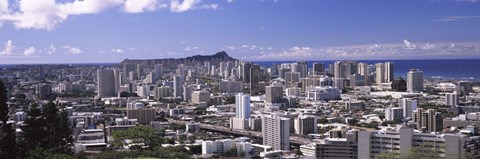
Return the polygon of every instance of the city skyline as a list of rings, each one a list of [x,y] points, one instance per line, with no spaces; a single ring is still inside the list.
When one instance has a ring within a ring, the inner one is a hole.
[[[83,1],[27,0],[16,1],[0,0],[0,63],[5,64],[70,63],[117,63],[126,58],[137,59],[181,58],[200,54],[207,55],[222,51],[237,59],[249,61],[318,60],[338,60],[443,59],[463,59],[480,58],[480,31],[475,27],[480,26],[480,0],[461,0],[361,1],[324,1],[256,0],[247,1],[233,0],[214,1],[210,0],[145,0],[133,4],[131,0]]]

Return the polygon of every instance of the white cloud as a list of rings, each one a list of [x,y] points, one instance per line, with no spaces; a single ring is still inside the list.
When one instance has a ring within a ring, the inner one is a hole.
[[[157,0],[126,0],[124,6],[124,11],[128,13],[141,13],[147,11],[154,11],[159,8],[163,8],[166,7],[166,4],[159,4]]]
[[[403,40],[404,44],[404,48],[409,49],[415,49],[416,47],[416,45],[412,44],[412,43],[405,39]]]
[[[9,5],[8,0],[0,0],[0,14],[3,13],[7,13],[8,11],[8,9]]]
[[[36,52],[36,48],[32,47],[28,47],[30,48],[25,49],[24,54],[25,56],[29,56],[34,54]]]
[[[199,48],[200,47],[196,46],[191,47],[189,46],[184,49],[186,51],[198,50]]]
[[[113,49],[112,51],[116,53],[124,53],[125,51],[121,49]]]
[[[194,9],[211,9],[215,10],[218,9],[218,4],[213,4],[215,3],[209,4],[202,4],[202,1],[200,0],[184,0],[181,2],[180,2],[181,0],[170,0],[170,8],[171,12],[174,12],[179,13]]]
[[[65,46],[62,48],[67,49],[67,53],[72,54],[78,54],[82,53],[82,50],[78,49],[80,48],[77,48],[70,46],[66,45],[68,46]]]
[[[425,59],[438,58],[442,59],[459,58],[476,58],[480,57],[480,42],[457,42],[453,44],[449,42],[419,43],[413,44],[407,40],[397,43],[368,44],[362,45],[343,46],[319,48],[303,47],[295,46],[287,49],[277,50],[266,50],[257,52],[249,57],[246,57],[255,60],[315,60],[319,59],[326,60],[369,60],[392,59]]]
[[[170,9],[172,12],[176,12],[178,13],[186,11],[195,8],[193,7],[201,2],[201,0],[183,0],[183,2],[181,2],[178,0],[172,0],[170,4]]]
[[[47,51],[47,54],[52,54],[56,51],[56,47],[54,45],[50,45],[50,46]]]
[[[228,3],[230,3],[234,2],[234,0],[227,0]]]
[[[427,43],[421,48],[427,50],[429,49],[433,49],[437,46],[434,44]]]
[[[122,10],[127,13],[139,13],[147,11],[154,11],[158,9],[168,7],[168,3],[170,3],[170,11],[179,13],[194,9],[218,9],[218,4],[205,4],[201,3],[201,0],[183,0],[181,3],[180,0],[163,0],[165,1],[157,0],[76,0],[64,2],[57,2],[57,0],[17,0],[16,4],[18,3],[18,8],[15,6],[16,11],[12,11],[8,4],[8,0],[0,0],[0,23],[7,21],[12,23],[18,29],[38,29],[53,30],[60,24],[68,19],[71,15],[96,14],[102,12],[111,8],[122,7]]]
[[[235,50],[236,48],[233,46],[226,46],[224,47],[231,50]]]
[[[438,22],[450,22],[464,20],[471,19],[475,19],[480,18],[480,16],[444,16],[446,17],[442,17],[438,19],[433,20],[433,21]]]
[[[200,9],[208,9],[217,10],[219,6],[217,5],[219,4],[204,4],[202,5],[201,5],[197,8]]]
[[[8,55],[12,54],[14,45],[13,46],[13,42],[10,40],[9,40],[5,43],[5,47],[4,50],[0,52],[0,55]]]

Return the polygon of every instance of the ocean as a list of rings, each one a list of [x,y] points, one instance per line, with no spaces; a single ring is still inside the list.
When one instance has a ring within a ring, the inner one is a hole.
[[[373,64],[381,62],[394,62],[394,74],[395,78],[401,77],[405,79],[407,73],[409,69],[415,68],[419,69],[423,71],[426,78],[437,78],[462,80],[466,80],[480,82],[480,59],[442,59],[440,60],[357,60],[358,62],[362,62],[370,64]],[[295,61],[251,61],[251,62],[267,67],[273,64],[290,63],[297,62]],[[111,66],[115,63],[84,63],[86,64],[77,63],[73,64],[74,65],[80,65],[103,66]],[[313,63],[316,62],[324,63],[327,69],[329,64],[332,64],[336,61],[307,61],[308,67],[311,68]],[[14,65],[4,65],[0,64],[0,68],[3,67],[16,66]]]
[[[372,64],[383,62],[394,62],[394,74],[395,78],[401,77],[405,79],[408,71],[413,68],[419,69],[423,71],[426,78],[436,78],[449,79],[464,80],[475,81],[480,82],[480,59],[443,59],[439,60],[357,60],[357,62],[362,62]],[[267,67],[273,64],[290,63],[297,62],[295,61],[251,61],[254,63]],[[307,61],[308,67],[311,68],[313,63],[316,62],[324,63],[327,69],[329,64],[332,64],[336,61]]]

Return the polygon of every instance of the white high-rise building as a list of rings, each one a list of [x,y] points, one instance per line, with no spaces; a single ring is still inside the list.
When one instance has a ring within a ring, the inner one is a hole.
[[[383,63],[377,63],[376,65],[375,63],[376,69],[376,84],[386,83],[384,82],[386,82],[385,77],[386,73],[385,68],[385,64]]]
[[[446,93],[445,100],[445,104],[452,107],[457,107],[459,102],[459,93],[458,95],[455,91],[454,93]]]
[[[236,103],[236,116],[230,119],[230,124],[231,128],[236,129],[241,129],[245,130],[249,128],[248,125],[249,127],[250,109],[250,97],[249,95],[245,95],[242,93],[240,93],[236,95],[235,99]]]
[[[121,81],[121,71],[117,69],[114,69],[114,79],[115,77],[114,81],[115,89],[115,94],[118,94],[119,93],[119,89]]]
[[[235,96],[236,107],[236,117],[239,118],[246,119],[250,118],[250,96],[248,95],[242,94],[244,93],[240,93]]]
[[[368,69],[368,64],[366,63],[359,63],[358,66],[358,74],[359,74],[364,77],[365,81],[365,84],[368,85],[369,85],[370,81],[369,82],[369,77],[370,73]]]
[[[392,82],[394,79],[394,71],[393,62],[385,62],[385,82]]]
[[[386,108],[385,111],[385,118],[387,121],[391,121],[401,119],[403,116],[403,108],[399,107],[395,107],[391,108]]]
[[[290,118],[288,118],[277,116],[272,114],[272,115],[263,116],[262,119],[262,127],[263,145],[270,146],[271,146],[273,150],[289,150],[290,148]]]
[[[399,100],[399,108],[400,106],[403,110],[403,118],[412,118],[413,116],[413,111],[417,109],[417,100],[415,99],[405,98],[403,98]]]
[[[182,97],[183,95],[183,85],[184,81],[183,80],[183,76],[180,76],[176,75],[173,77],[174,81],[174,88],[173,86],[174,92],[174,96],[177,97]]]
[[[115,83],[115,75],[114,70],[97,70],[97,93],[98,97],[109,97],[116,96],[116,92],[114,91],[116,90]]]
[[[407,92],[422,92],[423,90],[423,84],[424,76],[423,71],[422,71],[418,69],[411,69],[407,74]]]

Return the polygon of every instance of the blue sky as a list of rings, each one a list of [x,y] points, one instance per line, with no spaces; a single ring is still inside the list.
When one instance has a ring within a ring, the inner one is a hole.
[[[85,0],[81,1],[65,0],[0,0],[0,63],[84,63],[119,62],[125,58],[138,59],[175,58],[201,54],[211,54],[224,50],[233,57],[245,60],[326,60],[359,59],[429,59],[452,58],[480,58],[480,0],[253,0]]]

